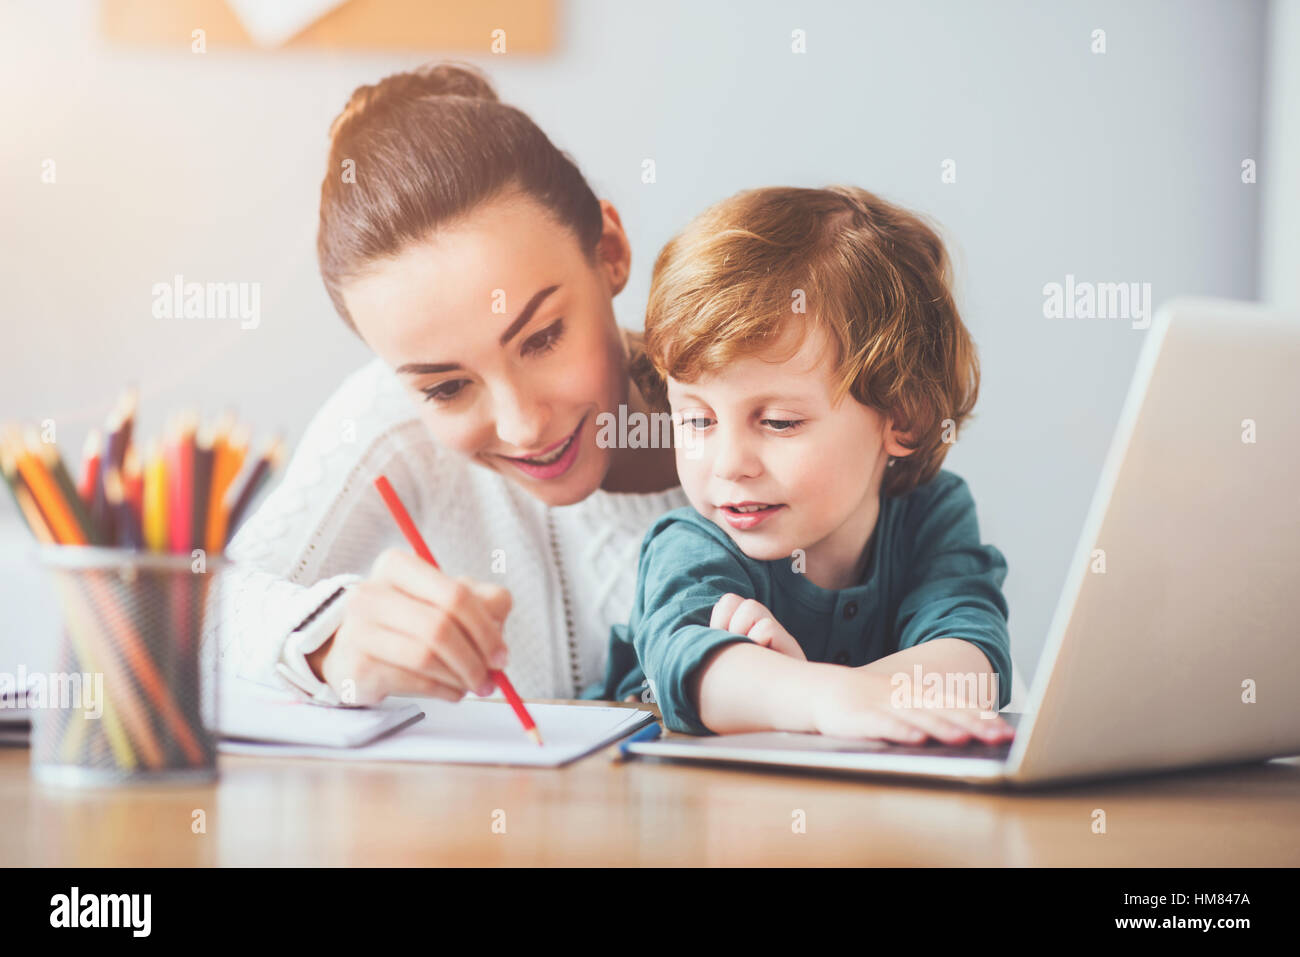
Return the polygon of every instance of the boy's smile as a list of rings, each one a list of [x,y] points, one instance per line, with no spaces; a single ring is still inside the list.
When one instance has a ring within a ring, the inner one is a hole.
[[[785,506],[781,504],[771,504],[751,502],[722,504],[720,508],[725,519],[731,527],[741,530],[752,530]]]
[[[683,489],[697,511],[725,530],[747,556],[760,560],[790,559],[802,551],[808,579],[825,588],[841,588],[858,583],[865,567],[866,549],[879,512],[879,490],[888,456],[909,453],[892,435],[883,416],[849,396],[833,403],[827,338],[815,326],[799,339],[800,330],[793,325],[783,338],[757,354],[729,363],[725,369],[689,383],[668,379],[668,395],[678,436],[678,470]]]

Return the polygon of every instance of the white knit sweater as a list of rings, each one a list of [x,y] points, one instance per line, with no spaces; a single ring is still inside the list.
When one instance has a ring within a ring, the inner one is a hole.
[[[650,494],[596,492],[575,505],[548,508],[503,477],[439,446],[418,416],[416,401],[381,360],[375,359],[347,377],[311,421],[284,472],[255,513],[241,526],[225,555],[231,561],[210,604],[204,639],[215,639],[223,670],[266,684],[293,684],[323,703],[337,703],[337,696],[313,677],[304,658],[338,628],[349,586],[365,577],[379,552],[392,545],[408,547],[371,481],[386,474],[445,572],[507,586],[514,602],[503,633],[509,650],[508,674],[521,696],[573,697],[603,674],[611,624],[626,621],[631,610],[640,542],[652,521],[666,510],[688,504],[680,488]]]

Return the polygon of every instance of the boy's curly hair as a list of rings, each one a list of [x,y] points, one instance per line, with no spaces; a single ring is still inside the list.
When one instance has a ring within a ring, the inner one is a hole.
[[[949,258],[936,230],[919,216],[859,188],[834,186],[824,189],[777,187],[743,191],[707,209],[664,247],[657,258],[647,308],[645,342],[647,356],[660,375],[688,382],[720,370],[735,359],[763,352],[781,339],[793,321],[821,327],[834,349],[834,399],[846,395],[892,418],[914,451],[885,472],[883,494],[900,496],[935,477],[961,424],[971,415],[979,389],[977,352],[953,302]]]

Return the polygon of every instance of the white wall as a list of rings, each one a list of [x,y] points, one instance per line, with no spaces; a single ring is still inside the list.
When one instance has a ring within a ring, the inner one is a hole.
[[[1265,133],[1260,185],[1263,202],[1261,213],[1260,299],[1281,306],[1300,307],[1300,0],[1271,0],[1268,11],[1268,59],[1264,101]]]
[[[478,57],[507,99],[527,109],[620,209],[634,245],[634,279],[616,304],[622,323],[639,326],[654,255],[665,240],[705,205],[742,187],[853,182],[931,214],[946,226],[960,271],[960,301],[982,354],[984,380],[977,418],[948,461],[974,488],[985,537],[1005,551],[1018,677],[1028,678],[1038,655],[1143,335],[1125,322],[1044,319],[1042,287],[1071,273],[1081,280],[1151,282],[1156,301],[1184,292],[1254,298],[1258,273],[1259,192],[1240,182],[1240,161],[1260,154],[1265,8],[1261,2],[916,3],[622,3],[564,0],[560,48],[554,57]],[[426,57],[224,51],[193,55],[185,37],[169,53],[104,49],[94,30],[94,4],[11,0],[0,7],[0,282],[4,290],[0,415],[28,419],[55,417],[71,449],[104,414],[126,378],[142,385],[144,432],[154,432],[164,411],[188,401],[212,413],[229,403],[262,428],[284,428],[293,439],[334,383],[367,355],[332,312],[316,272],[313,243],[329,123],[354,88]],[[178,272],[192,279],[261,282],[262,325],[163,323],[150,317],[151,285]],[[45,158],[57,160],[57,184],[39,182]],[[644,158],[657,161],[658,183],[639,181]],[[957,183],[940,183],[940,163],[956,159]],[[790,53],[793,29],[806,30],[807,54]],[[1106,54],[1090,53],[1091,32],[1106,30]]]

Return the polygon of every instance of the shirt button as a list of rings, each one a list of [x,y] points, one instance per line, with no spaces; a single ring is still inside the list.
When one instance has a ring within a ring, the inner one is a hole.
[[[850,601],[843,607],[843,617],[847,620],[852,619],[856,614],[858,610],[858,604],[854,601]]]
[[[843,665],[847,665],[850,659],[849,652],[841,650],[834,656],[833,661],[836,664]]]

